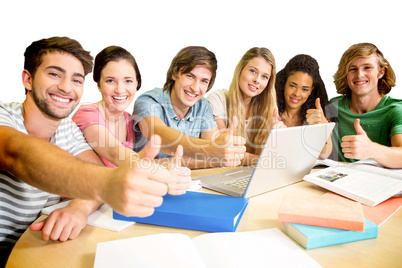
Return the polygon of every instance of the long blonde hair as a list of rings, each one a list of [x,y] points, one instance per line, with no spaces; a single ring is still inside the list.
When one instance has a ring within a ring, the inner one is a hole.
[[[274,56],[269,49],[261,47],[254,47],[247,51],[237,65],[235,69],[234,74],[229,90],[228,103],[227,101],[228,118],[229,122],[236,115],[239,123],[235,133],[237,136],[244,136],[247,140],[247,152],[255,154],[260,154],[271,128],[271,123],[274,110],[276,106],[276,95],[274,86],[276,78],[276,68]],[[247,63],[255,57],[262,57],[272,66],[271,75],[268,84],[261,94],[252,98],[249,107],[249,122],[246,132],[245,125],[245,111],[244,102],[239,84],[241,73]]]

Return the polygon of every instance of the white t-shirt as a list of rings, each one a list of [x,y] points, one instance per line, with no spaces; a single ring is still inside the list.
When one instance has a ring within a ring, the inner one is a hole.
[[[218,89],[213,91],[209,94],[207,98],[211,107],[213,115],[221,119],[225,120],[225,124],[227,127],[228,123],[227,104],[227,100],[229,93],[227,90],[223,89]]]
[[[227,100],[229,95],[229,91],[224,89],[218,89],[213,91],[209,94],[207,98],[211,107],[212,111],[212,112],[214,116],[224,120],[225,122],[226,127],[228,127],[228,119],[227,104]],[[244,126],[247,130],[248,123],[248,120],[245,120],[244,125]]]

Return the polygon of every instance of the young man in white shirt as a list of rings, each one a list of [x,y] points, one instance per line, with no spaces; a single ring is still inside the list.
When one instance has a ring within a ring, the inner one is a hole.
[[[76,125],[68,116],[74,109],[81,99],[85,77],[92,69],[92,56],[76,41],[66,37],[54,37],[33,42],[25,51],[25,61],[22,79],[26,92],[26,100],[22,103],[0,103],[0,225],[0,240],[1,260],[4,265],[12,248],[25,230],[39,215],[42,208],[59,202],[62,196],[76,199],[65,208],[54,211],[44,222],[32,225],[31,229],[41,231],[43,240],[61,240],[74,239],[86,225],[88,215],[105,202],[122,214],[134,216],[148,216],[152,214],[155,207],[160,206],[167,191],[167,184],[173,181],[183,181],[183,185],[190,181],[188,174],[181,176],[172,175],[168,170],[155,164],[150,160],[159,153],[160,137],[154,136],[151,143],[141,154],[146,158],[139,160],[136,154],[133,159],[129,159],[116,169],[104,167],[100,159],[89,146]]]

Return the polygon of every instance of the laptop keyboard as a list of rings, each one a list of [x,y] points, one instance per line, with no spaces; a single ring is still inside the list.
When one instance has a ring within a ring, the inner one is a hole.
[[[222,184],[233,187],[240,189],[241,189],[245,190],[247,186],[251,176],[252,175],[248,175],[246,176],[229,180],[222,182]]]

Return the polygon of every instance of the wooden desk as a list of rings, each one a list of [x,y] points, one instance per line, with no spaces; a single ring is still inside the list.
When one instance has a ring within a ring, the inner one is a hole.
[[[46,242],[41,240],[41,233],[27,230],[18,241],[10,256],[6,267],[70,267],[93,267],[97,243],[106,241],[160,233],[183,233],[193,238],[206,232],[141,224],[137,223],[120,232],[116,232],[90,226],[85,227],[77,239],[64,242]],[[310,250],[305,251],[324,267],[401,267],[402,263],[402,210],[400,210],[379,229],[378,238]],[[247,231],[274,228],[281,228],[281,224],[277,220],[277,211],[284,196],[308,193],[315,195],[321,195],[327,191],[308,182],[300,182],[252,198],[238,226],[237,231]],[[191,173],[193,178],[222,171],[222,168],[202,170],[195,170]],[[202,190],[206,192],[213,192],[206,189]],[[275,254],[270,251],[266,254]],[[40,220],[46,216],[41,216]]]

